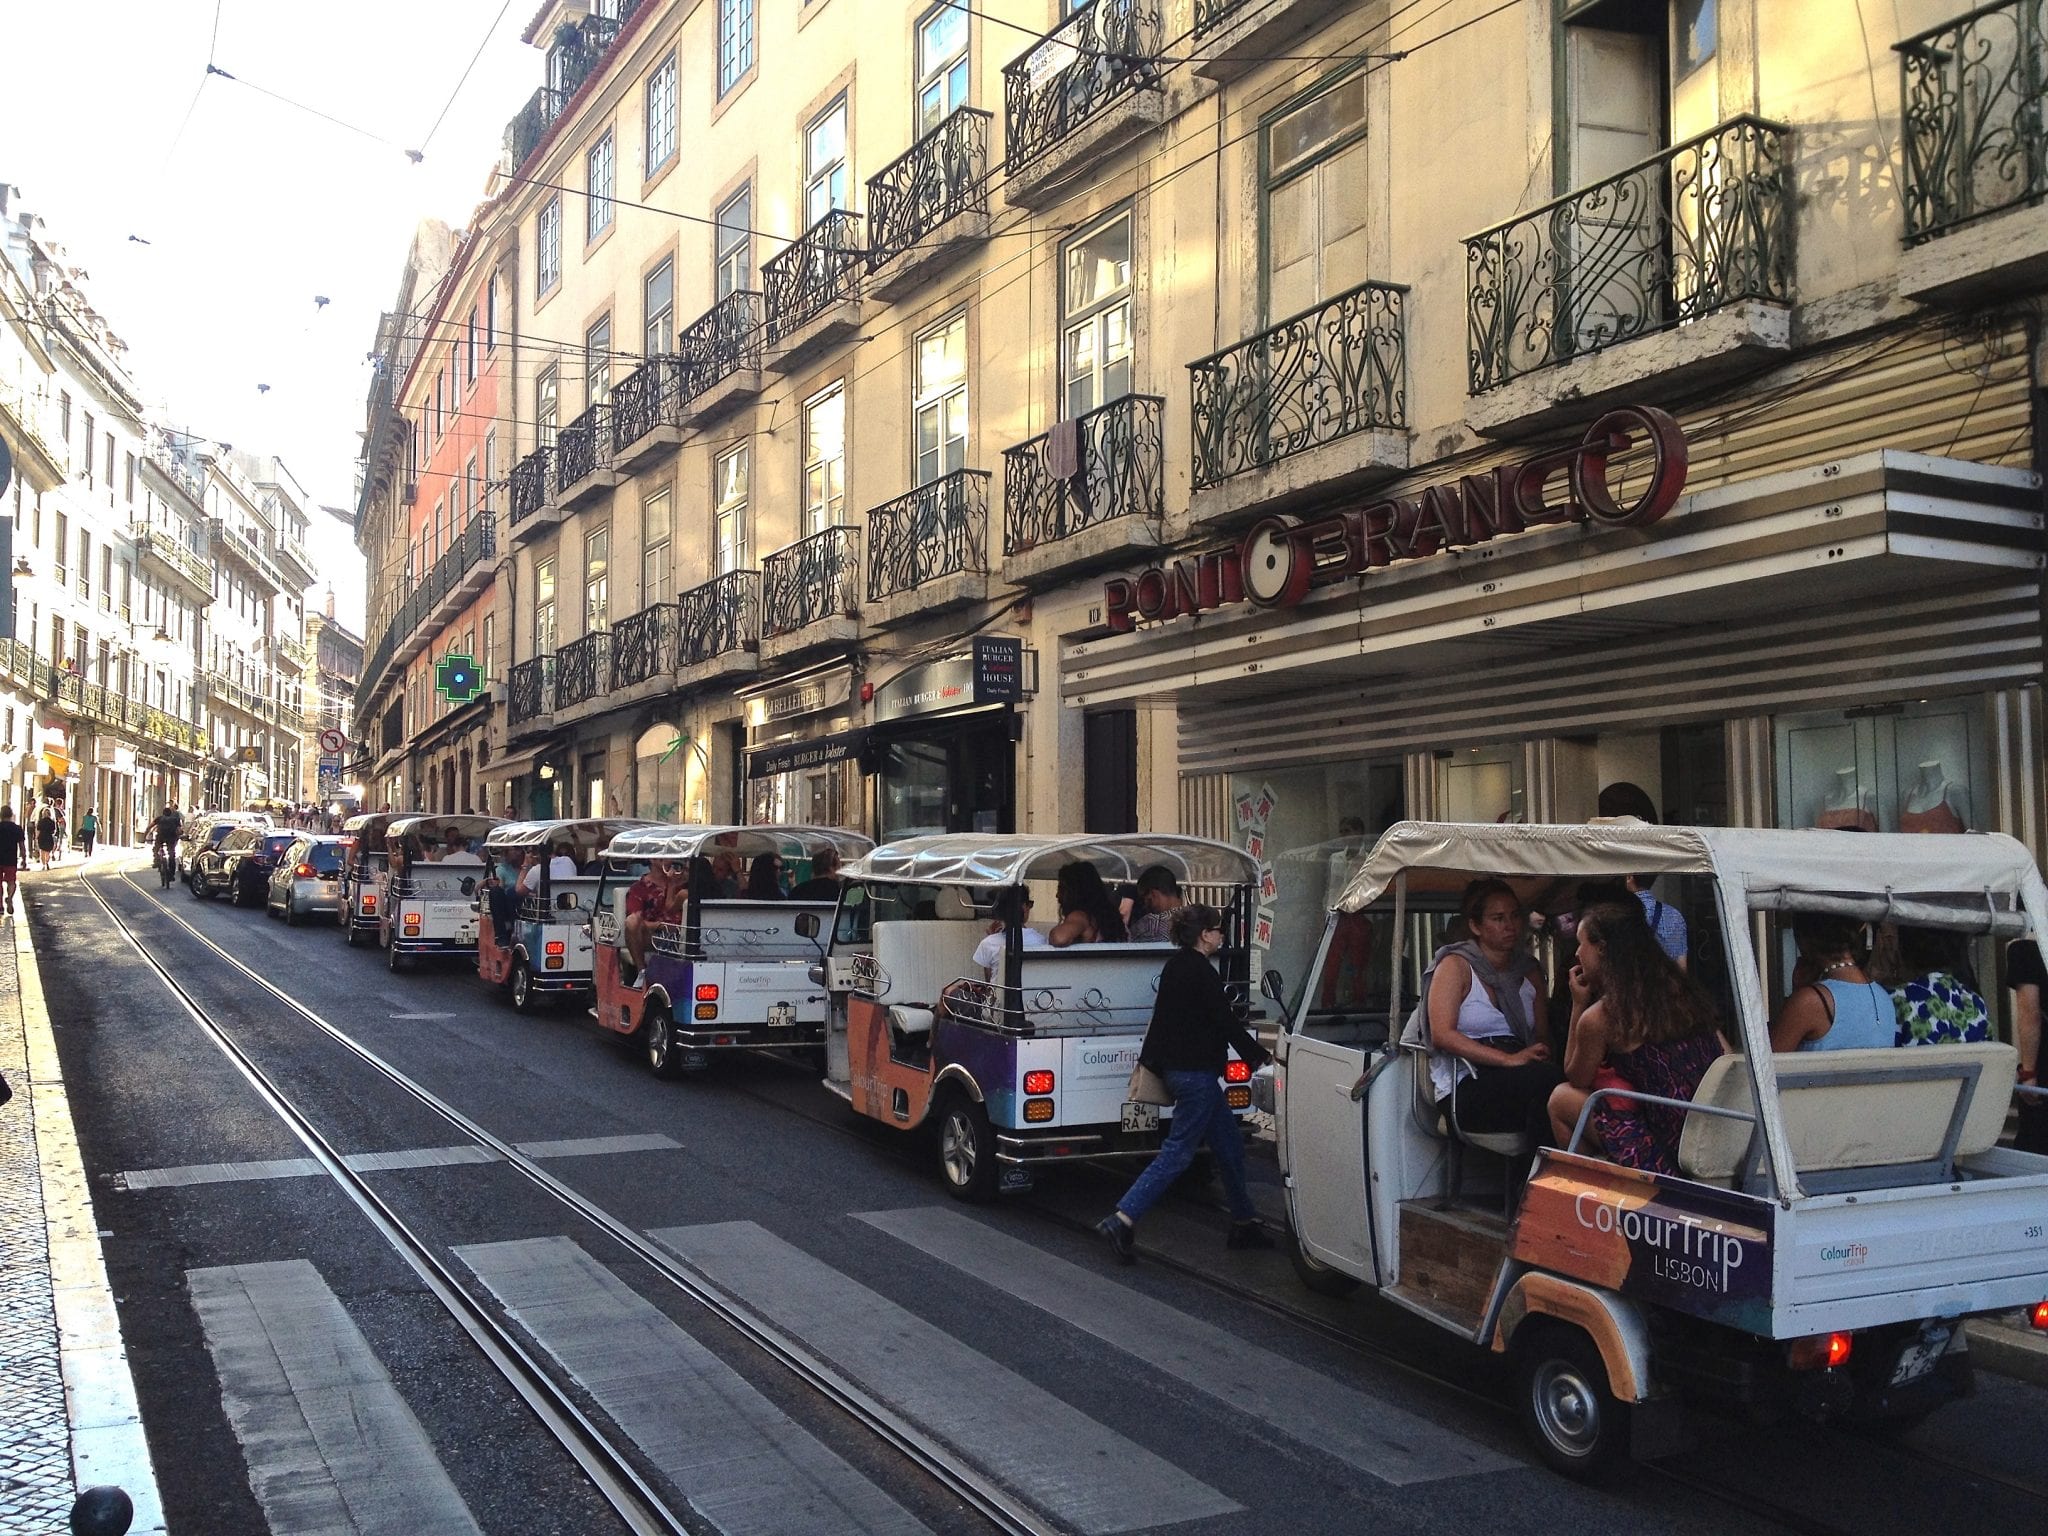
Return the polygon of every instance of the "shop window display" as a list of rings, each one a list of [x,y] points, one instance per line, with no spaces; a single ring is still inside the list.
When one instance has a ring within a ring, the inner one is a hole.
[[[1502,746],[1463,749],[1437,757],[1440,819],[1455,822],[1521,823],[1527,820],[1522,755],[1518,747]]]
[[[683,754],[689,750],[689,744],[674,725],[656,725],[643,733],[636,744],[635,804],[634,816],[664,822],[679,822]]]
[[[1968,830],[1983,798],[1978,787],[1988,782],[1987,740],[1979,700],[1926,701],[1878,710],[1781,717],[1777,723],[1778,823],[1784,827],[1815,827],[1863,831],[1956,832]]]

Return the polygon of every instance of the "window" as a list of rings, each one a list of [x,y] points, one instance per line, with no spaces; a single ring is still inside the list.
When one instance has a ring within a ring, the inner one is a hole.
[[[55,578],[60,589],[68,583],[69,575],[67,564],[69,552],[69,520],[66,512],[58,511],[55,516],[54,532]]]
[[[127,452],[124,459],[124,500],[132,505],[135,500],[137,477],[137,463],[135,455],[131,452]],[[15,520],[18,527],[19,521],[18,511],[19,505],[19,496],[17,487],[17,515]]]
[[[804,145],[804,215],[806,227],[816,223],[832,210],[846,206],[848,170],[847,159],[847,102],[842,96],[806,129]]]
[[[643,282],[643,311],[645,318],[643,334],[645,355],[652,357],[673,351],[674,325],[674,265],[672,258],[663,260]]]
[[[672,500],[670,490],[663,489],[648,496],[643,506],[642,544],[643,558],[641,593],[643,607],[667,599],[672,580],[671,540],[672,532]]]
[[[437,373],[435,378],[432,408],[432,427],[434,437],[438,440],[443,434],[445,429],[444,416],[444,379]]]
[[[536,395],[535,416],[538,442],[541,447],[551,447],[555,440],[559,408],[559,372],[556,366],[551,365],[537,376],[535,383]]]
[[[446,547],[445,525],[446,517],[446,505],[444,500],[437,500],[434,507],[432,519],[428,529],[429,541],[427,546],[425,564],[429,569]]]
[[[672,52],[649,75],[645,91],[645,173],[649,175],[672,159],[677,151],[677,58]]]
[[[497,279],[493,273],[486,285],[484,327],[486,350],[494,350],[497,342]]]
[[[459,528],[467,528],[477,508],[479,499],[479,460],[473,453],[468,459],[465,468]]]
[[[498,460],[497,455],[497,437],[494,427],[486,432],[483,454],[482,481],[479,491],[479,507],[483,505],[497,481]]]
[[[92,541],[90,532],[82,527],[78,533],[77,560],[78,595],[82,598],[90,598],[92,569],[91,561]]]
[[[555,648],[556,630],[555,562],[551,559],[537,564],[535,570],[535,650],[537,655],[551,654]]]
[[[968,399],[966,379],[966,318],[962,311],[919,335],[916,342],[913,413],[915,483],[922,486],[965,467],[968,430]]]
[[[115,594],[114,577],[114,558],[112,545],[103,543],[101,550],[100,597],[102,608],[111,611]]]
[[[969,36],[967,10],[949,1],[926,15],[919,23],[917,33],[918,72],[917,135],[922,136],[968,102],[969,80],[968,42]]]
[[[85,482],[89,488],[94,484],[94,474],[95,452],[97,443],[95,418],[89,410],[82,414],[83,432],[83,450],[82,459]]]
[[[495,673],[495,632],[494,615],[486,613],[481,622],[482,653],[479,659],[480,670],[479,677],[486,682],[492,681]]]
[[[72,464],[72,400],[67,391],[60,391],[60,433],[64,444],[66,468],[68,472]]]
[[[610,376],[611,348],[611,317],[605,316],[586,332],[585,387],[586,407],[601,405],[608,399]]]
[[[755,0],[719,0],[718,19],[718,95],[722,97],[737,85],[753,66],[755,51]]]
[[[751,287],[751,191],[749,187],[741,189],[717,210],[715,224],[716,298],[722,299],[735,292],[744,291]]]
[[[806,401],[803,408],[802,436],[804,469],[804,493],[800,537],[806,537],[839,523],[844,504],[845,402],[843,383],[837,383]]]
[[[749,556],[748,508],[749,500],[749,447],[743,443],[714,459],[714,553],[715,575],[725,575],[747,567]]]
[[[1131,215],[1126,212],[1115,215],[1072,240],[1063,248],[1061,369],[1066,417],[1075,417],[1131,391],[1133,375],[1131,344],[1132,316]]]
[[[1264,127],[1265,218],[1262,224],[1266,280],[1266,313],[1270,320],[1296,315],[1366,280],[1367,169],[1365,163],[1365,75],[1356,72],[1309,99],[1284,111]]]
[[[476,379],[479,338],[479,322],[477,309],[473,305],[468,321],[466,343],[466,383],[473,385]]]
[[[608,628],[608,576],[609,528],[600,528],[589,533],[584,540],[584,595],[583,632],[589,635]]]
[[[116,457],[116,443],[113,435],[110,431],[104,438],[104,479],[108,495],[109,505],[113,505]]]
[[[613,136],[608,130],[587,152],[586,242],[593,241],[610,227],[613,221],[615,182],[615,157]]]
[[[536,296],[545,295],[558,285],[561,275],[561,202],[558,194],[543,205],[537,218],[536,235]]]

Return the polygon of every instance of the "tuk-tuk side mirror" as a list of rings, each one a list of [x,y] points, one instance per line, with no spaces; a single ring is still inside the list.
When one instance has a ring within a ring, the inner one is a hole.
[[[795,919],[795,928],[798,935],[808,940],[816,940],[821,930],[819,918],[815,912],[806,911],[798,914]]]
[[[1260,990],[1265,997],[1284,1008],[1285,1002],[1283,975],[1276,969],[1268,969],[1262,977]]]

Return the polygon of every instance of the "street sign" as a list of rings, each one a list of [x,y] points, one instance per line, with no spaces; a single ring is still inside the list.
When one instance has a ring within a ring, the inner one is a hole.
[[[481,680],[472,657],[465,654],[451,653],[442,659],[436,668],[436,688],[452,704],[466,704],[475,698],[481,689]]]
[[[338,758],[346,749],[347,744],[345,734],[338,729],[329,727],[322,730],[318,737],[318,745],[321,753],[327,757]]]

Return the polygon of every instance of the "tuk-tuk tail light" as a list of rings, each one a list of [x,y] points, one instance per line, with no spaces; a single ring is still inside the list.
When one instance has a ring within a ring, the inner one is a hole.
[[[373,894],[364,894],[362,908],[365,914],[374,913],[377,909],[377,897]]]
[[[1792,1369],[1801,1371],[1837,1368],[1847,1364],[1852,1354],[1853,1335],[1845,1330],[1795,1339],[1789,1346],[1788,1363]]]
[[[1231,1060],[1226,1064],[1225,1081],[1230,1084],[1249,1083],[1251,1076],[1251,1070],[1247,1062],[1239,1060]]]
[[[422,918],[417,915],[408,915],[404,916],[403,923],[404,932],[408,936],[418,936],[422,929]]]
[[[1023,1079],[1023,1088],[1026,1096],[1040,1096],[1052,1094],[1055,1086],[1055,1073],[1049,1070],[1035,1070],[1026,1072]]]
[[[546,954],[551,957],[566,955],[566,941],[547,941],[544,947]]]
[[[1052,1098],[1030,1098],[1025,1101],[1023,1118],[1028,1123],[1044,1123],[1053,1120],[1055,1112],[1055,1104]]]
[[[694,997],[696,1001],[714,1003],[718,1001],[720,996],[720,986],[716,983],[700,983],[695,986]]]
[[[2030,1307],[2028,1314],[2030,1326],[2036,1330],[2048,1332],[2048,1300],[2043,1300]]]
[[[718,1006],[714,1003],[700,1003],[695,1006],[694,1013],[695,1018],[699,1020],[715,1020],[718,1015]]]
[[[1232,1110],[1249,1109],[1251,1102],[1251,1091],[1249,1085],[1235,1085],[1225,1089],[1225,1098],[1227,1107]]]

